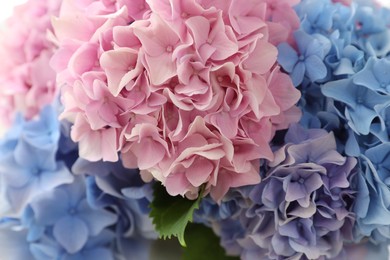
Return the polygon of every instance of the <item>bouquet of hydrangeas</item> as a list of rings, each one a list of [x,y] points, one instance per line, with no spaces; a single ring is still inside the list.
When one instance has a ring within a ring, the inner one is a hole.
[[[387,260],[390,232],[390,11],[371,1],[288,0],[29,0],[14,10],[14,14],[0,27],[0,119],[3,132],[0,143],[0,258],[10,260],[81,260],[174,259],[163,255],[167,245],[183,259],[371,259]],[[165,240],[177,238],[182,248]]]

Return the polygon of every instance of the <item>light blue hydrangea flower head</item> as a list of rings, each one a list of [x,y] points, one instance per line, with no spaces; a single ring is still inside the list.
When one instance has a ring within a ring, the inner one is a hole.
[[[25,206],[32,200],[34,196],[65,183],[69,183],[73,181],[73,177],[64,163],[60,161],[56,161],[56,157],[60,133],[59,124],[55,110],[51,106],[47,106],[42,111],[37,119],[28,121],[17,119],[13,127],[0,143],[0,149],[2,152],[0,156],[0,194],[2,201],[0,208],[0,214],[4,216],[20,216]]]
[[[145,183],[141,178],[138,169],[126,169],[120,161],[114,163],[98,161],[99,162],[90,162],[82,159],[78,159],[71,169],[76,175],[87,175],[87,197],[90,204],[98,208],[108,207],[119,217],[115,226],[116,238],[116,246],[115,251],[122,256],[124,260],[133,259],[148,259],[151,244],[153,240],[157,239],[157,235],[149,215],[150,210],[149,205],[153,197],[152,183]]]
[[[113,224],[117,221],[117,216],[113,213],[107,210],[98,208],[92,208],[88,203],[86,197],[86,187],[84,177],[77,177],[73,183],[62,185],[49,191],[36,196],[31,202],[29,207],[26,211],[23,219],[24,225],[30,230],[29,238],[37,243],[41,240],[44,235],[52,237],[57,241],[60,246],[70,254],[73,254],[80,251],[92,237],[94,237],[101,233],[105,228]]]
[[[50,237],[44,237],[38,242],[30,244],[30,250],[35,260],[46,260],[50,259],[61,260],[114,260],[115,257],[110,247],[112,242],[114,238],[114,234],[108,230],[104,230],[96,236],[90,237],[83,247],[76,252],[72,253],[68,252],[61,244],[54,240]]]
[[[359,160],[361,169],[355,180],[354,184],[358,191],[354,206],[354,210],[356,214],[357,223],[355,231],[357,238],[369,237],[373,241],[377,243],[387,241],[390,239],[390,158],[390,143],[386,142],[366,150],[364,154],[360,156]]]

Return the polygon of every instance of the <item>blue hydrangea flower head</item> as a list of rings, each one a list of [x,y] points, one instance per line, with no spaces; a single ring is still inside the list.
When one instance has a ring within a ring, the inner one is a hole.
[[[369,149],[359,158],[361,166],[361,170],[355,179],[353,183],[358,191],[354,207],[354,211],[356,214],[357,223],[355,231],[355,235],[359,239],[364,237],[368,237],[377,243],[387,241],[390,237],[390,169],[390,143],[387,142],[376,146]]]
[[[21,120],[17,120],[15,126],[9,130],[11,134],[6,135],[4,140],[2,141],[0,150],[4,152],[0,157],[0,187],[2,198],[0,213],[6,216],[20,216],[24,208],[32,199],[36,195],[43,192],[65,183],[69,183],[73,181],[73,177],[64,163],[60,161],[56,161],[56,157],[60,133],[57,115],[52,106],[47,106],[41,111],[40,115],[37,119],[28,121],[22,121],[22,125],[17,125]]]
[[[153,240],[157,239],[157,235],[149,215],[150,210],[149,204],[153,198],[152,183],[144,183],[141,178],[138,169],[128,169],[124,167],[121,161],[113,163],[100,161],[96,162],[90,162],[82,159],[78,159],[72,168],[73,172],[78,175],[90,175],[87,179],[87,187],[88,201],[97,208],[108,207],[118,216],[118,220],[115,226],[115,231],[117,236],[116,247],[119,255],[126,256],[126,259],[147,259],[149,254],[151,244]]]
[[[30,204],[31,210],[27,210],[24,223],[32,233],[38,229],[44,229],[43,233],[47,232],[55,238],[55,239],[68,253],[73,254],[81,250],[90,238],[98,235],[105,228],[113,224],[117,221],[117,216],[109,211],[102,209],[94,209],[87,203],[86,196],[85,182],[83,177],[77,177],[73,183],[62,185],[49,191],[36,196]],[[40,240],[41,237],[34,235],[30,236]]]
[[[96,236],[89,238],[83,247],[78,251],[74,253],[70,253],[57,242],[50,237],[43,237],[39,243],[32,243],[30,246],[30,250],[35,259],[36,260],[60,259],[63,260],[97,260],[95,259],[104,260],[115,260],[114,255],[110,247],[112,242],[114,238],[114,234],[108,230],[104,230]]]

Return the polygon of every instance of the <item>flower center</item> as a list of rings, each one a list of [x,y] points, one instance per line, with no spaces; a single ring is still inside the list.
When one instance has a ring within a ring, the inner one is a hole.
[[[31,174],[36,177],[40,175],[40,170],[38,168],[34,168],[33,170],[32,168]]]
[[[170,45],[166,47],[166,51],[168,52],[172,52],[173,51],[173,47]]]
[[[72,208],[69,209],[68,213],[73,216],[74,215],[76,214],[76,209],[72,207]]]

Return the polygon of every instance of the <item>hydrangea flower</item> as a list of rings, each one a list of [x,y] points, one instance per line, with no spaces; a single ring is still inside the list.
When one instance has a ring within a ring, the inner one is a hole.
[[[150,209],[148,204],[152,201],[153,195],[152,184],[143,182],[140,177],[138,169],[128,169],[124,168],[121,161],[113,163],[109,162],[92,162],[79,158],[72,167],[72,171],[76,174],[89,176],[87,179],[87,198],[90,204],[97,208],[110,208],[119,217],[115,226],[116,240],[116,250],[119,256],[126,257],[123,259],[147,259],[149,255],[151,243],[158,238],[149,215]]]
[[[211,197],[206,197],[202,199],[199,209],[194,214],[194,221],[200,223],[204,224],[212,228],[215,233],[220,237],[220,243],[224,248],[227,254],[235,256],[240,255],[242,248],[238,241],[245,237],[246,231],[240,221],[241,216],[251,205],[251,201],[249,198],[249,194],[252,189],[252,186],[246,186],[230,190],[218,205]]]
[[[115,234],[107,230],[103,230],[99,235],[90,238],[82,249],[74,253],[70,253],[66,250],[58,243],[50,237],[44,237],[40,243],[32,243],[30,247],[32,254],[36,260],[58,259],[81,260],[92,260],[96,259],[109,260],[115,260],[114,256],[110,248],[110,244]]]
[[[322,92],[328,97],[332,98],[342,103],[343,107],[340,112],[344,115],[348,122],[348,125],[358,133],[366,135],[369,134],[371,125],[374,119],[380,116],[380,111],[382,106],[390,101],[388,97],[380,94],[365,87],[354,83],[354,79],[345,79],[343,80],[333,81],[325,84],[322,88]]]
[[[53,107],[47,106],[42,111],[36,120],[24,121],[21,117],[16,120],[15,124],[1,142],[0,147],[1,153],[0,158],[1,202],[1,215],[10,217],[15,216],[19,216],[26,205],[37,195],[43,192],[48,191],[62,184],[73,182],[73,177],[64,162],[56,160],[60,130],[56,112]]]
[[[43,232],[50,230],[51,234],[61,247],[65,249],[68,253],[73,254],[81,250],[86,244],[90,238],[98,235],[105,228],[113,224],[117,221],[117,215],[106,210],[97,208],[95,209],[91,208],[86,199],[86,190],[83,178],[79,177],[70,184],[60,186],[47,192],[35,197],[30,204],[31,209],[26,209],[24,219],[25,224],[31,232],[36,232],[39,228]],[[29,234],[29,238],[41,239],[41,237],[35,234]]]
[[[376,57],[372,57],[368,59],[368,60],[364,68],[354,76],[353,80],[356,84],[361,85],[367,88],[377,92],[381,94],[390,95],[390,75],[388,72],[390,69],[390,60],[386,58],[382,59],[377,59]]]
[[[322,257],[330,258],[338,256],[342,249],[344,240],[352,240],[352,226],[354,222],[354,216],[350,211],[354,197],[354,192],[350,187],[350,179],[355,171],[356,159],[349,157],[344,157],[336,151],[336,143],[333,135],[323,130],[317,129],[306,130],[296,125],[290,128],[285,139],[286,144],[275,152],[275,161],[268,163],[266,176],[262,183],[255,186],[249,195],[254,204],[246,213],[242,222],[247,232],[245,238],[240,240],[243,250],[241,255],[245,260],[255,256],[273,259],[287,258],[292,259],[317,259]]]
[[[203,184],[214,199],[220,200],[229,188],[258,183],[257,158],[273,159],[269,143],[277,130],[287,128],[290,123],[298,121],[301,112],[294,106],[299,98],[299,92],[293,88],[291,81],[280,69],[276,62],[277,52],[276,44],[291,39],[291,31],[298,27],[298,19],[292,8],[297,1],[276,1],[256,0],[244,5],[237,1],[190,1],[184,5],[181,1],[134,1],[122,0],[112,4],[105,1],[95,1],[79,5],[74,0],[64,1],[61,15],[52,21],[59,48],[52,60],[59,84],[64,85],[62,99],[65,109],[61,116],[73,123],[71,138],[79,144],[81,157],[91,161],[119,161],[118,152],[127,168],[140,168],[144,179],[155,179],[163,183],[171,195],[180,195],[194,198],[198,196],[199,189]],[[73,29],[81,21],[89,26]]]
[[[389,180],[390,174],[389,167],[390,143],[387,142],[368,149],[359,158],[361,168],[356,178],[355,184],[358,191],[354,207],[354,211],[356,214],[357,224],[355,232],[357,237],[361,238],[365,236],[369,238],[377,243],[387,241],[390,237],[390,224],[388,220],[390,215],[390,205],[388,201],[390,197],[389,188]]]
[[[58,0],[30,0],[23,4],[16,7],[12,16],[1,25],[0,56],[2,60],[0,67],[0,117],[3,130],[5,130],[12,124],[15,112],[19,112],[29,119],[37,115],[42,107],[51,103],[54,99],[58,91],[55,82],[56,76],[54,70],[50,67],[49,62],[54,52],[55,46],[49,39],[48,32],[52,30],[51,21],[51,15],[58,15],[60,5],[62,1]]]
[[[289,73],[292,79],[294,86],[297,86],[301,84],[305,76],[309,78],[313,82],[326,78],[327,73],[327,69],[323,61],[330,49],[330,44],[329,40],[325,38],[320,40],[302,31],[295,31],[294,36],[298,48],[298,52],[293,49],[288,43],[282,43],[278,45],[278,49],[279,53],[278,60],[284,70]]]

